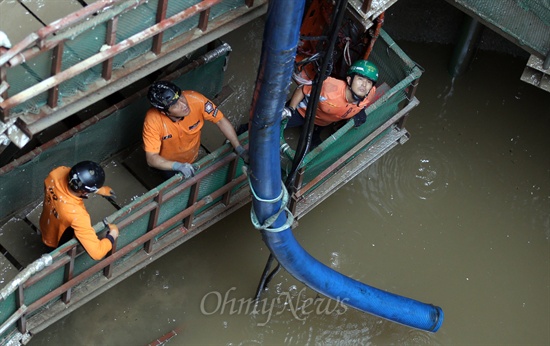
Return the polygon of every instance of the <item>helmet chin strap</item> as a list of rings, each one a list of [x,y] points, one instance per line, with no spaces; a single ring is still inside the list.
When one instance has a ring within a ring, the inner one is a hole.
[[[363,97],[361,97],[354,92],[353,91],[351,88],[351,86],[349,86],[350,91],[354,100],[360,103],[361,102],[364,100],[367,95],[366,95]]]
[[[355,102],[360,103],[368,96],[366,95],[363,97],[360,96],[353,92],[353,90],[351,87],[351,83],[353,83],[353,79],[355,78],[355,73],[352,77],[351,75],[351,79],[348,83],[348,87],[350,92],[351,92],[351,96]]]
[[[349,83],[348,86],[349,90],[351,93],[353,100],[359,103],[363,101],[366,97],[368,94],[368,93],[363,97],[361,97],[354,92],[351,87],[351,83]]]
[[[358,95],[353,91],[351,87],[351,83],[353,82],[353,78],[355,78],[355,75],[353,75],[351,80],[352,81],[348,83],[348,87],[354,100],[355,101],[359,103],[363,101],[368,95],[372,89],[370,90],[362,97]]]

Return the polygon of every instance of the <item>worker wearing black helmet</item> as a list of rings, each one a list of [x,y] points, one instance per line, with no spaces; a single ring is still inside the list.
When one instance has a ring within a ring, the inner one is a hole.
[[[378,80],[378,68],[371,62],[364,60],[358,60],[349,67],[345,81],[329,77],[323,83],[319,99],[314,122],[316,126],[313,135],[316,142],[320,143],[320,132],[322,128],[336,122],[347,119],[353,118],[355,126],[359,126],[365,122],[366,118],[365,108],[372,103],[376,92],[376,84]],[[311,84],[297,87],[283,113],[283,117],[290,117],[286,127],[294,127],[301,126],[304,122],[305,113],[312,89]]]
[[[87,198],[89,193],[95,193],[107,197],[114,197],[114,192],[110,187],[104,186],[105,176],[103,168],[93,161],[82,161],[71,167],[62,166],[52,170],[44,181],[44,197],[43,208],[40,220],[40,229],[44,244],[52,248],[56,248],[75,237],[93,259],[98,260],[104,257],[112,248],[113,243],[119,234],[117,226],[113,224],[108,224],[109,230],[105,238],[99,239],[91,223],[91,219],[82,200]]]
[[[200,145],[200,134],[206,120],[215,123],[243,160],[248,164],[248,153],[241,145],[233,127],[212,101],[196,91],[182,91],[176,84],[166,81],[159,81],[150,86],[148,93],[148,99],[153,107],[149,109],[146,115],[143,128],[143,140],[147,163],[151,167],[163,171],[165,177],[169,177],[179,172],[188,178],[194,175],[195,169],[192,163],[197,159]]]

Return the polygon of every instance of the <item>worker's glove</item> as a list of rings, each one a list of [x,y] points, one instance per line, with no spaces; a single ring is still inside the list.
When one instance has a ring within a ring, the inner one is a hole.
[[[249,163],[249,155],[248,150],[247,150],[241,145],[240,145],[236,147],[235,150],[239,156],[244,162],[247,166]]]
[[[367,116],[365,110],[363,109],[353,117],[354,125],[354,127],[358,127],[365,123],[366,121]]]
[[[288,119],[292,117],[293,113],[295,110],[289,107],[284,107],[284,108],[281,115],[281,120]]]
[[[116,198],[115,192],[108,186],[104,186],[102,187],[96,191],[96,194],[100,195],[107,198]]]
[[[107,224],[107,225],[109,229],[107,233],[107,234],[112,236],[115,240],[117,238],[119,234],[119,230],[117,226],[114,224]]]
[[[186,179],[191,177],[194,176],[195,172],[193,165],[188,163],[174,162],[172,166],[172,170],[177,171],[179,171],[184,177]]]
[[[105,222],[107,221],[105,219],[104,222],[109,229],[105,235],[106,240],[107,238],[113,245],[118,236],[119,236],[119,232],[118,227],[114,224],[110,224]]]

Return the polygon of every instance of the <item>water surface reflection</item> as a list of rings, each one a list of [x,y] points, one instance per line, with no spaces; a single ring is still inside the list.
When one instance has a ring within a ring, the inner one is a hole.
[[[475,344],[549,344],[550,308],[550,157],[550,95],[518,80],[525,63],[498,54],[480,53],[468,74],[452,81],[445,68],[451,47],[402,43],[402,48],[426,70],[416,95],[422,103],[413,112],[406,126],[412,135],[411,139],[388,154],[303,218],[295,232],[297,239],[314,257],[349,276],[379,288],[441,306],[445,312],[445,320],[439,332],[432,334],[414,330],[352,310],[314,310],[304,304],[324,300],[282,271],[276,277],[263,297],[267,302],[264,310],[222,308],[205,312],[201,303],[206,295],[245,301],[253,295],[268,252],[259,235],[250,224],[247,207],[147,267],[34,338],[30,344],[98,344],[137,345],[146,344],[173,330],[178,334],[167,342],[171,345],[214,344],[237,345],[274,344],[298,345]],[[243,73],[251,71],[233,55],[232,61]],[[226,38],[231,45],[239,46],[237,32]],[[259,26],[253,23],[242,30],[258,30]]]

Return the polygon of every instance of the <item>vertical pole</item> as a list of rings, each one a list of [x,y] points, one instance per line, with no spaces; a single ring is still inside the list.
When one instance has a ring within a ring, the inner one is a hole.
[[[65,283],[72,279],[74,274],[74,265],[76,254],[77,247],[73,246],[70,250],[68,254],[70,258],[69,263],[66,264],[64,274],[64,283]],[[72,288],[69,288],[66,292],[62,294],[62,301],[66,304],[70,302],[71,296],[71,292]]]
[[[54,76],[61,72],[62,60],[63,53],[64,47],[64,42],[60,42],[52,51],[52,57],[51,76]],[[49,90],[48,95],[48,106],[52,108],[56,108],[58,104],[59,92],[59,84]]]
[[[168,0],[159,0],[157,8],[156,19],[156,23],[159,23],[166,18],[166,15]],[[152,47],[153,54],[154,53],[158,55],[161,52],[163,36],[163,32],[158,33],[155,37],[154,35]]]
[[[19,308],[23,306],[24,306],[24,290],[23,285],[19,285],[18,288],[16,297],[17,301],[17,307]],[[20,319],[19,318],[17,323],[18,327],[18,330],[24,335],[27,331],[26,326],[27,328],[27,319],[25,314],[23,314]]]
[[[208,25],[210,10],[210,8],[207,9],[201,12],[199,20],[198,28],[202,31],[206,31]]]
[[[467,15],[463,15],[465,16],[462,24],[460,36],[452,54],[449,66],[449,72],[453,78],[462,74],[463,74],[471,62],[474,53],[478,43],[481,31],[483,27],[477,20]]]
[[[105,43],[109,46],[116,44],[116,35],[118,23],[118,18],[120,17],[116,17],[111,19],[108,23],[107,28]],[[103,63],[103,67],[102,76],[107,81],[111,79],[112,75],[112,70],[114,57],[111,57]]]

